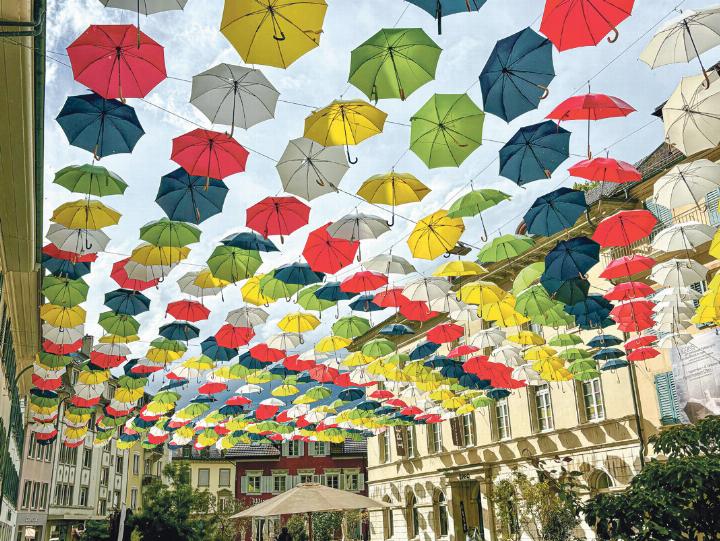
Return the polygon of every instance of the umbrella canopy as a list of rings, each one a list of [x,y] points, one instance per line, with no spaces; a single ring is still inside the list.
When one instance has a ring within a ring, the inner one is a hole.
[[[218,278],[225,281],[234,283],[249,278],[254,275],[261,265],[262,261],[259,252],[252,250],[246,250],[229,246],[222,245],[215,248],[207,261],[208,267],[211,271],[214,277]]]
[[[454,248],[462,235],[465,229],[462,219],[448,217],[446,210],[439,210],[419,221],[415,226],[407,241],[410,250],[415,258],[432,260],[448,252]]]
[[[657,223],[657,219],[650,211],[642,209],[621,211],[603,220],[597,226],[592,238],[603,247],[616,247],[627,246],[650,235]]]
[[[193,77],[190,102],[214,124],[231,125],[233,130],[235,126],[247,129],[261,122],[274,118],[279,92],[260,70],[222,63]]]
[[[682,251],[690,252],[711,241],[715,233],[715,227],[697,222],[683,222],[664,229],[657,234],[652,241],[652,246],[654,250],[667,252]]]
[[[356,212],[355,214],[349,214],[344,216],[327,227],[327,231],[332,237],[354,241],[376,239],[383,234],[391,230],[386,220],[374,215],[370,215]]]
[[[686,155],[690,156],[700,151],[710,149],[720,144],[720,117],[716,114],[720,103],[720,84],[716,84],[719,76],[714,74],[710,76],[711,84],[706,88],[704,75],[693,76],[683,78],[673,94],[669,97],[662,110],[666,141]]]
[[[201,233],[200,229],[189,223],[180,221],[173,221],[167,218],[163,218],[148,223],[140,228],[140,239],[159,247],[184,247],[190,244],[199,242]]]
[[[114,173],[103,167],[88,164],[77,166],[74,165],[65,167],[56,173],[54,179],[54,183],[62,186],[74,193],[79,193],[101,197],[113,195],[122,195],[125,191],[128,185],[124,180]]]
[[[189,301],[176,301],[169,303],[166,309],[166,313],[179,320],[194,322],[202,321],[208,319],[210,311],[207,307],[196,301]]]
[[[621,183],[632,182],[641,180],[642,176],[640,172],[632,165],[626,162],[606,157],[595,158],[583,160],[570,167],[568,170],[572,176],[582,178],[596,182],[604,182]]]
[[[227,134],[199,128],[173,139],[172,146],[171,159],[179,165],[190,175],[208,177],[221,180],[231,175],[244,171],[249,154],[247,150]]]
[[[485,4],[486,0],[406,0],[410,3],[416,5],[437,19],[438,33],[442,34],[442,17],[447,15],[477,11]]]
[[[286,68],[299,58],[319,45],[327,5],[325,0],[308,0],[299,6],[295,0],[242,0],[235,2],[225,2],[220,30],[247,64],[260,64],[282,68]]]
[[[99,0],[106,7],[122,9],[136,12],[140,14],[147,15],[174,10],[183,10],[188,0]]]
[[[417,89],[433,79],[441,51],[440,47],[420,28],[387,28],[380,31],[351,52],[351,60],[349,82],[362,91],[369,99],[377,102],[378,99],[397,98],[404,100]]]
[[[699,282],[705,281],[707,276],[707,268],[698,262],[691,259],[673,259],[660,263],[654,266],[650,275],[650,279],[664,287],[687,287]]]
[[[94,93],[68,97],[56,119],[66,136],[70,144],[91,152],[96,159],[119,153],[131,153],[137,142],[145,133],[133,108],[117,100],[108,100]]]
[[[104,304],[113,311],[119,314],[134,316],[148,311],[150,306],[150,299],[138,291],[123,289],[119,289],[105,294],[105,300]]]
[[[325,147],[311,139],[299,138],[290,141],[276,166],[284,191],[310,201],[325,194],[337,192],[339,184],[349,167],[345,153],[339,147]]]
[[[623,256],[614,260],[609,263],[600,275],[600,277],[611,280],[619,278],[628,277],[651,269],[656,264],[655,260],[649,257],[636,254],[628,256]]]
[[[525,253],[534,246],[534,241],[529,237],[522,235],[508,234],[495,238],[490,242],[482,247],[478,253],[477,259],[481,263],[493,263],[512,259]]]
[[[554,191],[539,197],[533,204],[523,218],[529,233],[537,235],[549,236],[574,226],[577,220],[587,208],[584,192],[568,188],[562,187]]]
[[[403,257],[390,254],[380,254],[368,260],[362,262],[362,266],[368,270],[385,274],[399,274],[406,275],[417,271],[415,267]]]
[[[541,261],[530,264],[518,272],[513,282],[512,292],[516,294],[538,281],[545,269],[545,263]]]
[[[51,276],[45,276],[42,281],[42,293],[47,298],[49,303],[65,307],[72,307],[86,301],[89,290],[88,284],[81,279],[73,280]]]
[[[457,167],[482,144],[482,132],[484,120],[484,113],[467,94],[436,94],[411,117],[410,149],[430,168],[443,167]]]
[[[59,224],[51,224],[45,237],[52,242],[58,249],[75,254],[77,257],[70,258],[73,262],[84,263],[89,263],[93,261],[85,261],[83,256],[96,253],[105,250],[110,240],[109,236],[100,230],[80,229],[68,228]]]
[[[403,204],[419,202],[432,191],[415,177],[408,173],[398,173],[391,171],[390,173],[375,175],[366,180],[357,191],[358,195],[370,203],[388,205],[392,206],[392,219],[389,225],[394,225],[395,207]]]
[[[500,174],[522,186],[533,181],[548,178],[557,167],[569,157],[569,146],[570,132],[551,121],[546,121],[541,123],[521,128],[500,150]]]
[[[64,203],[55,209],[50,219],[54,222],[59,224],[69,229],[88,229],[95,230],[118,224],[121,214],[97,200],[80,200],[71,202]]]
[[[314,271],[333,274],[352,263],[359,249],[359,242],[354,240],[349,240],[332,236],[329,231],[332,224],[328,223],[309,234],[303,251],[303,255]]]
[[[546,118],[556,120],[560,122],[571,120],[597,120],[615,117],[623,117],[628,115],[636,110],[624,101],[619,98],[603,94],[596,94],[590,93],[583,95],[573,96],[563,101],[550,112]]]
[[[670,169],[667,173],[657,180],[653,187],[653,201],[658,205],[671,209],[689,205],[699,206],[701,201],[712,191],[720,187],[720,165],[708,159],[701,159],[690,162],[679,164]]]
[[[166,78],[164,48],[133,25],[91,25],[74,41],[66,48],[75,80],[106,99],[119,98],[143,98],[156,86]]]
[[[130,278],[125,267],[130,261],[130,257],[113,264],[110,276],[122,288],[123,288],[135,291],[142,291],[158,285],[161,279],[153,279],[148,281],[144,281]]]
[[[552,44],[529,27],[497,42],[480,75],[480,81],[485,111],[499,117],[508,122],[527,112],[537,108],[541,100],[548,95],[548,86],[555,76],[552,58]]]
[[[601,328],[613,323],[612,320],[608,320],[609,315],[613,307],[611,303],[600,296],[596,295],[590,295],[585,300],[567,307],[565,309],[567,313],[574,316],[577,324],[581,329],[586,330],[597,328]]]
[[[599,260],[600,245],[592,240],[585,237],[578,237],[565,241],[560,241],[548,254],[545,259],[545,267],[544,276],[562,280],[567,280],[579,277],[583,277]]]
[[[181,167],[162,177],[156,199],[157,204],[164,210],[170,220],[199,223],[221,212],[229,189],[222,181],[211,178],[191,175]]]
[[[275,244],[270,240],[265,238],[254,232],[241,232],[239,233],[231,234],[224,238],[221,242],[224,246],[229,246],[246,250],[252,250],[260,252],[275,252],[279,251]]]
[[[288,235],[309,222],[310,207],[294,197],[267,197],[246,210],[246,226],[266,237],[273,235],[280,235],[282,241],[284,235]]]

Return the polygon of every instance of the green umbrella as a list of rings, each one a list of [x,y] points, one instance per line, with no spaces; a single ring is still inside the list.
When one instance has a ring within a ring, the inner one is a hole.
[[[396,345],[390,340],[384,338],[380,338],[369,341],[363,346],[361,351],[364,355],[375,358],[377,358],[396,352]]]
[[[164,390],[166,391],[161,391],[152,397],[152,402],[160,404],[173,404],[177,402],[180,398],[180,394],[174,391],[168,390]]]
[[[49,303],[61,306],[67,308],[73,307],[87,300],[89,286],[81,279],[71,280],[48,275],[44,277],[42,283],[42,293],[48,299]]]
[[[209,404],[201,403],[190,403],[176,413],[179,418],[186,419],[194,419],[202,415],[207,412],[210,408]]]
[[[349,81],[364,93],[371,100],[390,98],[399,98],[403,100],[418,88],[433,80],[441,50],[439,46],[420,28],[393,28],[381,30],[351,52],[351,61]]]
[[[39,356],[39,361],[41,365],[46,368],[51,369],[56,369],[68,366],[72,361],[72,357],[65,355],[61,355],[51,354],[44,351],[40,351]]]
[[[523,235],[509,234],[494,238],[492,241],[481,248],[476,259],[481,263],[493,263],[512,259],[525,253],[534,246],[534,241],[529,237]]]
[[[278,299],[283,298],[290,299],[290,297],[301,290],[303,286],[299,284],[288,284],[274,277],[274,270],[260,278],[259,285],[261,294],[272,299]]]
[[[224,245],[216,247],[207,262],[213,276],[219,279],[234,283],[251,277],[255,274],[262,264],[262,260],[258,251],[252,250],[247,250]]]
[[[503,201],[511,199],[509,195],[501,191],[493,189],[482,189],[476,190],[472,189],[470,192],[462,196],[453,203],[447,213],[448,217],[455,218],[472,217],[480,215],[481,224],[483,228],[482,242],[487,241],[487,233],[481,213]]]
[[[491,398],[487,396],[483,395],[477,397],[472,400],[472,405],[476,408],[488,407],[494,404],[496,402]]]
[[[92,195],[100,197],[114,195],[122,195],[125,191],[128,185],[119,176],[103,167],[92,165],[83,165],[79,166],[69,166],[62,169],[56,173],[54,183],[61,185],[72,192]]]
[[[304,288],[298,292],[297,303],[302,307],[307,310],[320,312],[337,305],[337,301],[332,301],[321,299],[315,296],[315,293],[323,284],[314,284]]]
[[[588,350],[576,348],[568,348],[558,353],[558,356],[563,359],[568,360],[574,361],[579,360],[592,360],[590,352]]]
[[[332,326],[332,330],[334,334],[343,338],[353,339],[364,334],[370,330],[371,326],[368,320],[364,318],[356,316],[349,316],[338,319]]]
[[[541,285],[536,284],[521,292],[516,298],[515,310],[519,312],[532,320],[536,317],[548,311],[554,310],[554,303],[547,291]]]
[[[231,377],[237,379],[241,379],[246,377],[254,371],[241,364],[234,364],[229,368],[228,372]]]
[[[404,366],[408,363],[412,362],[412,360],[408,354],[400,353],[396,353],[391,355],[387,358],[387,362],[394,364],[400,367]]]
[[[148,378],[142,377],[132,377],[124,375],[119,378],[116,381],[118,387],[127,389],[132,390],[145,387],[148,382]]]
[[[598,369],[597,362],[591,359],[580,359],[574,361],[567,366],[567,370],[573,375],[573,378],[579,381],[586,381],[594,379],[600,376],[600,372]]]
[[[517,295],[522,291],[526,289],[539,280],[545,269],[545,263],[541,261],[530,264],[522,269],[516,276],[513,283],[512,292]]]
[[[545,312],[537,315],[531,319],[533,322],[543,326],[556,328],[556,329],[562,326],[567,327],[573,327],[575,324],[574,316],[567,313],[564,309],[565,305],[558,301],[553,299],[552,302],[553,303],[552,308]]]
[[[153,340],[150,345],[151,347],[167,351],[179,352],[183,352],[187,351],[187,346],[182,342],[175,340],[167,339],[163,337],[160,337]]]
[[[201,234],[200,229],[190,223],[170,220],[166,216],[158,220],[150,222],[140,228],[140,239],[155,246],[162,247],[174,247],[178,248],[199,242]]]
[[[307,390],[304,395],[312,399],[317,400],[323,400],[329,398],[332,394],[331,390],[323,386],[316,386]]]
[[[411,119],[411,137],[410,148],[429,168],[444,167],[457,167],[475,150],[481,145],[484,113],[470,98],[467,94],[435,94]]]
[[[117,336],[126,337],[132,336],[138,333],[140,325],[138,321],[133,317],[128,315],[120,314],[111,311],[107,311],[100,314],[98,321],[99,325],[109,334]]]
[[[549,345],[555,347],[564,347],[573,346],[578,344],[582,344],[582,340],[578,334],[572,334],[565,333],[563,334],[559,334],[548,342]]]
[[[60,401],[59,397],[40,396],[32,394],[30,396],[30,402],[36,406],[45,408],[58,406]]]

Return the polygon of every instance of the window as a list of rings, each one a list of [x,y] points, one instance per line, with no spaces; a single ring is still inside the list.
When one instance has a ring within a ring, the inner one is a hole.
[[[29,507],[31,493],[32,485],[32,481],[26,480],[24,484],[23,490],[21,507],[24,509],[28,509]]]
[[[115,466],[115,472],[118,476],[123,474],[124,464],[124,459],[121,455],[116,457]]]
[[[340,489],[340,475],[337,473],[325,473],[325,485],[331,488]]]
[[[137,509],[137,500],[138,492],[137,488],[133,488],[131,489],[130,500],[130,506],[133,510]]]
[[[447,503],[444,494],[440,491],[438,491],[436,498],[437,526],[438,530],[437,531],[439,536],[447,536],[449,532],[449,524]]]
[[[260,494],[262,489],[261,485],[262,479],[261,475],[247,475],[247,490],[248,494]]]
[[[663,229],[666,225],[671,225],[673,221],[672,211],[666,207],[665,207],[654,202],[652,198],[645,200],[645,205],[648,211],[656,217],[658,222],[654,229],[658,230]]]
[[[91,468],[92,466],[92,450],[87,448],[83,448],[83,453],[82,466],[85,468]]]
[[[47,508],[48,501],[49,483],[42,483],[42,486],[40,499],[39,510],[46,510]]]
[[[74,489],[73,485],[65,483],[57,483],[56,485],[54,503],[59,506],[68,506],[72,505],[73,501],[73,495]]]
[[[600,470],[595,470],[591,476],[589,482],[590,488],[592,492],[596,494],[602,492],[607,492],[612,488],[614,484],[612,480],[608,474],[604,471]]]
[[[36,448],[40,447],[43,447],[36,443],[38,442],[37,441],[35,437],[31,435],[29,439],[28,451],[27,458],[32,459],[36,458],[35,457],[36,452]]]
[[[102,486],[107,486],[109,483],[109,475],[110,471],[108,467],[104,467],[101,469],[100,484]]]
[[[407,529],[409,537],[414,538],[419,535],[419,511],[416,498],[414,494],[409,494],[407,501]]]
[[[390,461],[391,457],[390,444],[388,432],[386,431],[378,436],[379,449],[380,453],[380,460],[382,463],[386,463]]]
[[[39,504],[40,494],[40,482],[34,482],[33,485],[32,495],[30,507],[33,509],[37,509]]]
[[[537,417],[537,424],[539,432],[551,430],[554,428],[550,390],[548,384],[543,384],[535,388],[535,402]]]
[[[461,416],[462,430],[463,442],[464,446],[471,446],[475,445],[475,430],[474,413],[469,413]]]
[[[290,441],[285,443],[286,455],[290,457],[297,457],[302,455],[301,450],[301,441]]]
[[[203,487],[208,487],[210,478],[210,470],[206,468],[199,468],[198,471],[198,486]]]
[[[360,474],[355,472],[351,473],[347,473],[345,476],[345,484],[344,489],[348,491],[357,492],[361,490],[360,481]]]
[[[314,478],[314,474],[312,473],[300,473],[299,476],[299,482],[302,483],[312,483]]]
[[[105,499],[100,499],[98,503],[98,514],[104,517],[107,513],[107,503]]]
[[[119,509],[120,505],[120,491],[114,491],[113,496],[113,507],[117,509]]]
[[[507,398],[506,397],[496,401],[495,409],[497,428],[497,436],[499,440],[503,440],[511,438],[511,429],[509,411]]]
[[[139,473],[139,453],[133,453],[132,460],[132,471],[133,475],[138,475]]]
[[[655,375],[654,379],[655,383],[659,409],[660,421],[664,425],[676,424],[680,422],[680,409],[672,371]]]
[[[77,461],[77,448],[69,448],[63,445],[60,448],[59,463],[65,465],[75,465]]]
[[[219,471],[219,476],[218,485],[222,487],[226,487],[230,486],[231,476],[230,469],[226,468],[221,468]]]
[[[150,460],[149,459],[145,459],[144,464],[144,475],[151,475],[152,473],[152,465]]]
[[[427,425],[428,443],[428,448],[431,453],[439,453],[443,451],[442,442],[442,423],[432,423]]]
[[[89,490],[88,487],[82,487],[80,488],[79,497],[79,506],[83,507],[87,507],[88,503],[88,494]]]
[[[389,507],[384,509],[384,539],[391,539],[394,535],[394,522],[393,509]],[[386,504],[391,504],[391,499],[387,495],[383,500]]]
[[[601,383],[600,378],[594,378],[594,379],[582,382],[583,401],[585,418],[586,421],[594,421],[603,419],[605,415]]]
[[[273,475],[273,492],[278,493],[282,493],[286,491],[286,475]]]
[[[708,193],[705,198],[705,205],[710,225],[720,225],[720,212],[719,208],[720,196],[720,187]]]
[[[308,444],[308,452],[310,456],[323,456],[328,454],[328,447],[326,442],[312,442]]]
[[[416,457],[417,453],[415,437],[415,425],[411,425],[407,426],[405,432],[407,436],[407,457],[412,458]]]

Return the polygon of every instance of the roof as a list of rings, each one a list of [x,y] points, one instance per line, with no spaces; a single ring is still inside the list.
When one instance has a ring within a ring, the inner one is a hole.
[[[240,458],[263,457],[277,457],[281,456],[280,449],[274,445],[268,444],[238,444],[226,451],[225,456],[227,458]]]
[[[340,444],[331,444],[330,455],[365,455],[367,452],[367,441],[365,440],[358,441],[352,440],[347,440]]]

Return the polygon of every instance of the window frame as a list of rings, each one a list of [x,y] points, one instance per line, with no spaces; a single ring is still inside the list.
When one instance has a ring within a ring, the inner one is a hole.
[[[197,485],[199,487],[210,487],[210,468],[198,468]],[[206,481],[204,484],[202,481],[202,476],[206,474]]]
[[[589,380],[580,382],[581,386],[584,418],[584,422],[596,422],[604,420],[606,416],[602,384],[600,376]]]
[[[537,423],[537,432],[549,432],[555,429],[551,393],[549,384],[545,383],[545,384],[534,387],[534,405]]]
[[[512,430],[508,398],[504,397],[495,401],[495,421],[498,441],[508,440],[512,438]]]

